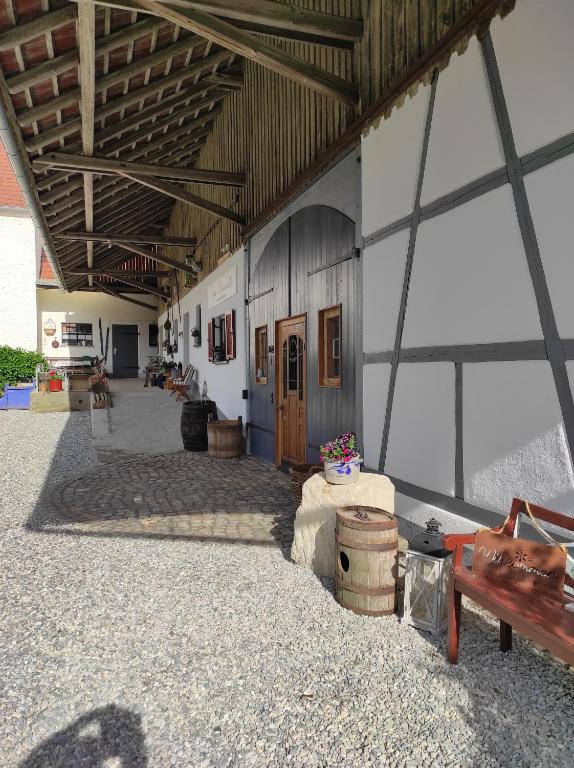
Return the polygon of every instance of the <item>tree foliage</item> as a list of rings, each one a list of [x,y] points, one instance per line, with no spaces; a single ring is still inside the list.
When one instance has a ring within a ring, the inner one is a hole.
[[[47,364],[42,354],[36,352],[26,351],[20,348],[13,348],[6,346],[0,346],[0,390],[4,389],[5,385],[13,385],[19,382],[32,379],[35,373],[36,366],[39,364]]]

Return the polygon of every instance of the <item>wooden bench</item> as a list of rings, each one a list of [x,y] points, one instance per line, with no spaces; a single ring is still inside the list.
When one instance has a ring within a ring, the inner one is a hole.
[[[477,574],[463,564],[463,551],[465,546],[474,544],[476,534],[446,534],[443,538],[444,546],[453,552],[452,575],[449,588],[449,611],[448,658],[452,664],[457,664],[460,631],[461,599],[464,595],[500,619],[500,650],[511,651],[513,629],[546,649],[569,665],[574,666],[574,614],[564,608],[565,604],[574,602],[574,596],[563,593],[555,597],[539,590],[527,589]],[[569,532],[574,532],[574,519],[530,503],[530,510],[536,519],[553,524]],[[510,519],[505,532],[512,537],[520,524],[520,516],[525,510],[525,501],[515,498],[512,504]],[[574,579],[567,574],[565,582],[566,587],[574,588]]]

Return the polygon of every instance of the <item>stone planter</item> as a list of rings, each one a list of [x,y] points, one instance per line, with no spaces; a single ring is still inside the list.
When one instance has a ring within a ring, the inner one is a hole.
[[[51,379],[49,382],[49,391],[54,392],[62,391],[63,387],[63,383],[61,379]]]
[[[360,474],[360,466],[362,462],[362,458],[358,457],[346,463],[324,461],[325,478],[328,483],[336,485],[351,484],[355,483],[359,480]]]

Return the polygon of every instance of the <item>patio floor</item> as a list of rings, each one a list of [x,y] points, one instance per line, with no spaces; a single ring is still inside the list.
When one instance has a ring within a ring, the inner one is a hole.
[[[288,477],[252,459],[222,462],[179,451],[156,456],[132,436],[113,432],[120,442],[107,444],[103,462],[95,459],[103,445],[92,439],[89,413],[38,415],[0,411],[0,559],[0,765],[4,768],[309,768],[410,768],[416,766],[459,768],[570,768],[574,757],[574,674],[518,636],[512,654],[499,653],[496,625],[484,612],[464,610],[460,664],[453,668],[446,662],[444,642],[401,623],[397,617],[373,619],[354,615],[335,603],[332,583],[292,564],[286,557],[293,511]],[[152,402],[165,408],[144,423],[177,426],[179,407],[166,393],[142,391],[116,396],[112,427]],[[163,438],[177,442],[171,430]]]

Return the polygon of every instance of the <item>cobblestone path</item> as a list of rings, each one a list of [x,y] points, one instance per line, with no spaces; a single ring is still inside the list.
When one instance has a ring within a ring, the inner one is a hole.
[[[273,468],[251,458],[224,460],[213,459],[204,454],[181,452],[158,456],[137,456],[114,463],[100,465],[92,472],[48,490],[30,522],[34,528],[104,535],[135,535],[181,537],[194,539],[277,545],[287,549],[292,543],[295,506],[289,478]]]

